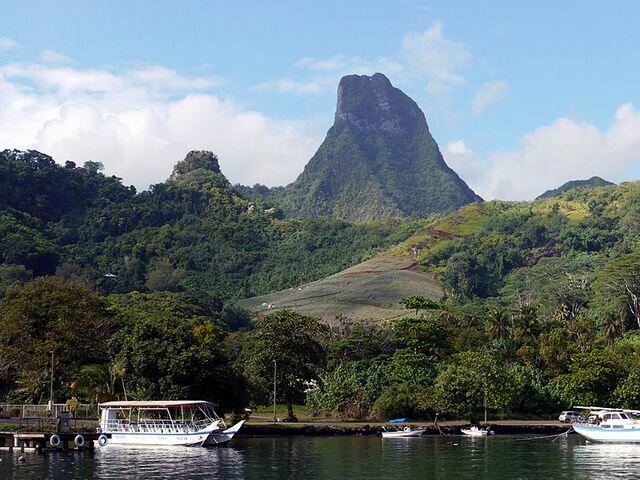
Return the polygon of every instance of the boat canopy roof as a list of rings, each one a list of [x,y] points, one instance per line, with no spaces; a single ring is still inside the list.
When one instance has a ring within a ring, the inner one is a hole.
[[[617,408],[604,407],[592,406],[574,406],[573,408],[575,409],[588,410],[595,413],[600,412],[620,412],[636,414],[640,414],[640,410],[627,409]]]
[[[213,405],[209,402],[205,401],[179,400],[175,401],[115,401],[105,402],[100,404],[100,408],[165,408],[194,407],[204,405]]]

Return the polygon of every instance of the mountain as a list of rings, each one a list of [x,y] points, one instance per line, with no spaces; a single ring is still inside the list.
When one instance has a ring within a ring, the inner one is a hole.
[[[337,108],[333,125],[329,130],[325,139],[300,176],[291,185],[271,191],[268,197],[288,215],[302,217],[328,214],[350,221],[365,221],[387,217],[420,216],[456,209],[463,205],[481,200],[452,169],[447,166],[435,141],[431,135],[424,115],[416,103],[399,89],[395,88],[383,74],[377,73],[372,76],[349,75],[341,79],[338,89]],[[265,196],[263,186],[257,195]]]
[[[605,180],[598,176],[594,176],[585,180],[575,180],[567,182],[555,189],[548,190],[536,198],[536,200],[556,197],[572,189],[588,187],[598,187],[614,185],[616,184]]]

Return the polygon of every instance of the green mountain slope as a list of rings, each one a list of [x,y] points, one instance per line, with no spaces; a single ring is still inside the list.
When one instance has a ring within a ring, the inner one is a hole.
[[[535,311],[537,328],[551,327],[557,316],[571,318],[587,315],[596,323],[610,315],[620,319],[620,328],[637,328],[640,323],[640,307],[636,307],[633,299],[640,296],[640,280],[634,279],[633,255],[640,253],[640,183],[624,183],[618,186],[571,190],[557,197],[529,202],[492,201],[467,205],[452,213],[433,215],[426,220],[424,228],[378,257],[328,278],[292,289],[242,301],[239,305],[258,313],[268,313],[270,309],[290,308],[300,312],[319,316],[328,321],[340,315],[363,320],[386,320],[401,314],[398,302],[403,296],[420,295],[436,300],[444,294],[452,308],[471,308],[470,320],[485,322],[491,309],[508,311],[509,321],[523,305],[531,305]],[[617,266],[619,262],[623,265],[630,263],[628,280],[611,280],[612,273],[628,267]],[[410,271],[423,278],[405,276],[402,265],[412,265]],[[602,293],[616,285],[618,289],[611,297]],[[394,278],[386,280],[381,271]],[[638,320],[634,316],[634,307],[638,312]],[[375,266],[378,260],[384,267]]]
[[[558,196],[572,189],[590,187],[600,187],[604,186],[615,185],[614,183],[605,180],[597,176],[595,176],[585,180],[575,180],[567,182],[555,189],[548,190],[536,198],[536,200],[554,197]]]
[[[289,216],[313,216],[329,214],[351,221],[364,221],[381,218],[420,215],[452,210],[469,203],[482,200],[446,164],[428,128],[424,114],[412,99],[393,86],[384,75],[377,73],[372,76],[349,75],[340,80],[335,120],[324,141],[296,181],[286,187],[267,191],[262,187],[253,188],[255,195],[271,199]]]

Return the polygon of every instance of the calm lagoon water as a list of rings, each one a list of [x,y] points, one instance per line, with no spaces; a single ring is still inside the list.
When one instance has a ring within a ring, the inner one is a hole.
[[[190,448],[129,448],[114,446],[96,449],[94,453],[87,452],[49,453],[43,454],[25,453],[26,462],[17,463],[18,453],[0,452],[0,480],[83,479],[303,479],[445,479],[571,479],[640,478],[640,445],[612,445],[588,444],[574,434],[570,438],[532,440],[521,436],[470,438],[454,436],[412,438],[383,440],[379,437],[348,437],[316,438],[306,437],[234,439],[228,447],[210,449]]]

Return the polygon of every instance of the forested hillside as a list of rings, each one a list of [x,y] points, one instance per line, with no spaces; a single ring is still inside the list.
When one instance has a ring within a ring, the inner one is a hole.
[[[65,278],[81,278],[104,293],[139,291],[182,291],[201,296],[216,297],[226,301],[264,293],[324,277],[359,262],[384,247],[406,238],[416,225],[396,220],[382,221],[365,225],[354,225],[328,218],[286,219],[275,209],[243,198],[233,191],[219,168],[216,156],[207,152],[192,152],[176,166],[170,179],[138,195],[133,187],[123,186],[120,178],[103,176],[99,163],[87,162],[81,168],[70,162],[63,166],[56,164],[52,158],[38,152],[3,151],[0,155],[0,295],[10,285],[43,275],[57,274]]]

